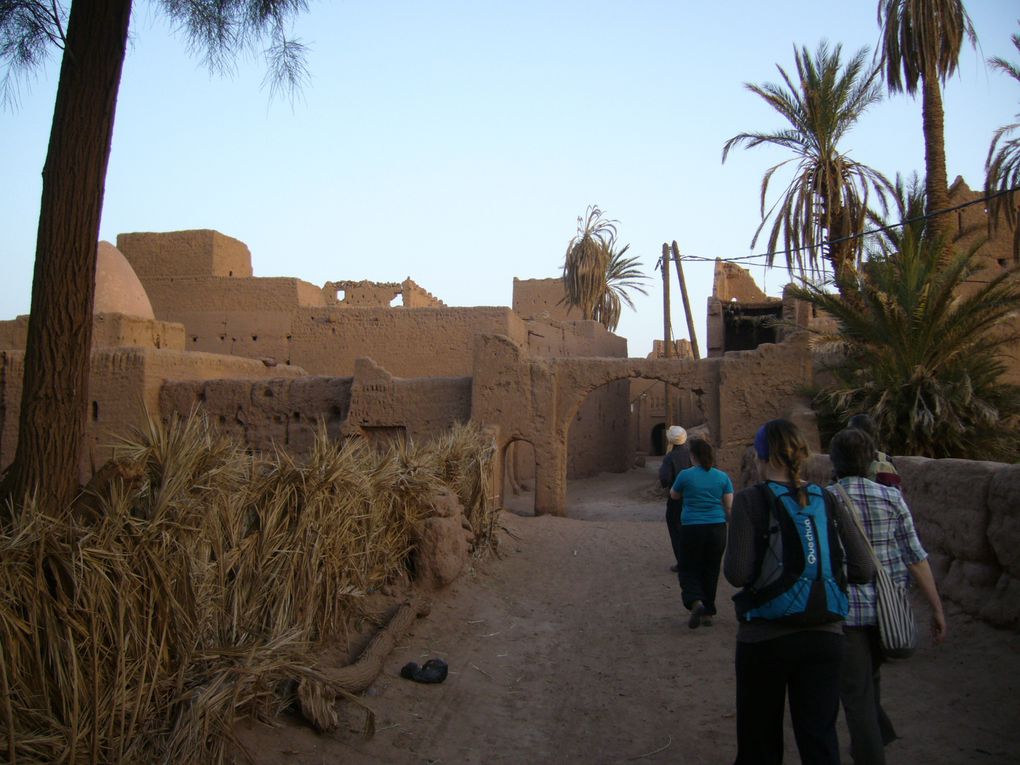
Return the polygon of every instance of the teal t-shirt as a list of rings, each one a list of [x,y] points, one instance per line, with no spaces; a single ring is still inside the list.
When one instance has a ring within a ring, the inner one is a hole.
[[[714,467],[706,470],[697,465],[680,472],[675,479],[672,490],[683,494],[683,506],[681,518],[682,525],[716,524],[726,522],[726,514],[721,502],[724,495],[733,492],[732,482],[726,473]]]

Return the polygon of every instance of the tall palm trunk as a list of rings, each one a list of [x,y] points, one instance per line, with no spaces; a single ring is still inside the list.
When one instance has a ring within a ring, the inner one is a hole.
[[[79,458],[84,433],[89,378],[96,261],[102,204],[114,123],[115,109],[126,45],[132,0],[74,0],[70,11],[43,180],[17,447],[13,463],[0,492],[19,500],[25,493],[36,493],[44,510],[63,512],[78,490]]]
[[[944,116],[943,105],[938,77],[934,75],[922,77],[922,106],[923,128],[925,141],[926,193],[927,207],[925,212],[929,215],[937,211],[946,210],[949,206],[949,199],[944,138]],[[947,213],[928,219],[929,230],[936,240],[947,242],[951,241],[953,233],[952,218]]]

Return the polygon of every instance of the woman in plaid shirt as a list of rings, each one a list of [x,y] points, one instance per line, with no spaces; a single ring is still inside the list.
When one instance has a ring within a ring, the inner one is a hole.
[[[877,483],[867,478],[876,447],[868,434],[855,428],[848,428],[835,435],[830,443],[829,452],[837,479],[851,498],[876,555],[894,582],[903,587],[912,577],[931,607],[931,633],[936,644],[941,643],[946,635],[945,616],[925,551],[917,537],[912,517],[900,491]],[[880,669],[883,659],[880,648],[875,605],[876,597],[874,583],[851,585],[849,589],[849,613],[844,624],[845,643],[840,685],[840,694],[851,738],[851,751],[855,765],[885,765],[884,746],[896,739],[895,731],[880,702]],[[838,496],[837,488],[829,487],[829,491]]]

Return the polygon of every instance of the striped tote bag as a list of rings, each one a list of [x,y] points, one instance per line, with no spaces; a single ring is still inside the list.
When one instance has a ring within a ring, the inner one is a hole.
[[[843,486],[836,482],[835,486],[843,502],[861,533],[868,542],[868,546],[876,568],[875,590],[876,594],[876,609],[882,655],[888,659],[900,659],[909,657],[915,652],[917,645],[917,629],[909,592],[906,587],[901,587],[895,583],[876,556],[865,531],[855,504]]]

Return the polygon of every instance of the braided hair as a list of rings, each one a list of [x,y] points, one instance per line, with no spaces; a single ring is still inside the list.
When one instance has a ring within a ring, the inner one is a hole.
[[[765,436],[768,448],[768,462],[775,468],[788,470],[792,482],[796,488],[798,503],[803,507],[808,506],[808,495],[801,484],[800,473],[803,463],[809,458],[810,451],[799,429],[793,422],[783,419],[774,419],[764,424]]]

